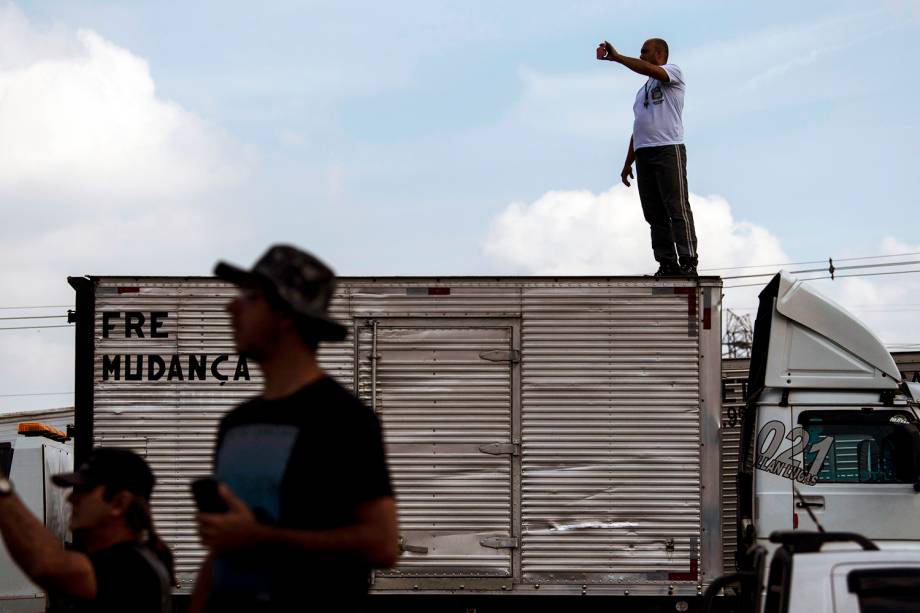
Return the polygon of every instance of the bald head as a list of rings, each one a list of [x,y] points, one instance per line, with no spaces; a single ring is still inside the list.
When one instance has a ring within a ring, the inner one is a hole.
[[[653,38],[646,41],[643,45],[640,57],[646,61],[658,65],[662,65],[668,62],[669,50],[667,42],[663,39],[659,38]]]

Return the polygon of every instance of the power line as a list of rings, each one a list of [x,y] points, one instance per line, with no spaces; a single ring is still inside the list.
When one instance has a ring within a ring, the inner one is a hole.
[[[915,270],[895,270],[883,272],[870,272],[840,275],[834,275],[837,279],[849,277],[878,277],[884,275],[905,275],[913,273],[920,272],[920,268]],[[761,287],[764,283],[745,283],[740,285],[727,285],[721,289],[733,289],[737,287]],[[821,281],[831,279],[831,277],[810,277],[806,279],[798,279],[801,281]],[[799,270],[792,273],[821,272],[828,272],[824,270],[813,270],[811,271]],[[846,268],[864,268],[873,267],[876,265],[868,264],[865,266],[849,266]],[[771,275],[750,275],[750,277],[765,277]],[[737,278],[750,278],[748,277],[734,277]],[[920,264],[920,260],[916,263]]]
[[[894,257],[902,257],[920,255],[920,252],[912,252],[908,253],[903,253],[887,255],[865,256],[845,258],[838,258],[837,261],[852,261],[861,260],[880,259]]]
[[[762,264],[742,266],[728,267],[704,268],[699,269],[699,272],[706,272],[732,270],[738,270],[760,268],[773,268],[787,266],[793,266],[815,264],[820,264],[826,262],[826,260],[816,260],[812,261],[791,262],[776,264]]]
[[[809,269],[791,271],[792,274],[799,274],[819,272],[827,272],[832,275],[839,270],[850,270],[870,268],[882,268],[920,264],[920,260],[892,262],[874,264],[868,264],[845,266],[836,267],[830,264],[829,268]],[[752,278],[770,276],[776,273],[761,273],[746,275],[723,277],[723,279],[733,279]],[[839,276],[848,276],[846,275],[836,275]]]
[[[838,275],[836,276],[842,278],[851,277],[874,276],[894,275],[899,274],[905,274],[917,272],[920,272],[920,268],[916,270],[902,271],[890,271],[873,273],[855,274],[848,274]]]
[[[22,310],[35,309],[58,308],[73,308],[73,305],[45,305],[43,306],[4,306],[0,307],[0,310]]]
[[[776,264],[760,264],[744,266],[710,268],[700,269],[701,272],[719,271],[726,270],[737,270],[759,268],[773,268],[787,266],[793,266],[813,264],[820,264],[825,262],[829,262],[834,258],[830,258],[826,260],[818,260],[795,262],[791,262]],[[911,252],[909,253],[904,253],[885,255],[852,257],[844,258],[837,258],[833,261],[841,262],[879,259],[920,255],[920,252]]]
[[[0,394],[0,398],[21,397],[39,396],[60,395],[69,395],[73,394],[72,390],[71,392],[54,392],[32,393],[10,394]]]
[[[0,331],[19,330],[37,329],[60,328],[69,328],[73,326],[66,324],[61,325],[54,325],[32,326],[6,327],[0,327]]]
[[[69,316],[65,314],[66,315],[55,315],[33,316],[28,316],[6,317],[0,317],[0,320],[19,320],[42,319],[48,319],[65,318]]]

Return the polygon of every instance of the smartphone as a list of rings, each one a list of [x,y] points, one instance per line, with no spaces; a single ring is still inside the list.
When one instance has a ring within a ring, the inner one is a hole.
[[[223,513],[228,511],[229,507],[218,491],[218,481],[210,476],[192,481],[191,488],[198,511],[202,513]]]
[[[599,60],[601,60],[606,59],[607,53],[607,51],[604,45],[599,45],[596,50],[597,58]]]

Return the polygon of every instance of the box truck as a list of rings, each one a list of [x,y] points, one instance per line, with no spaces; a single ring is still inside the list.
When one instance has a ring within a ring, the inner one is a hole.
[[[659,279],[626,277],[375,278],[339,278],[331,311],[351,331],[345,342],[322,344],[318,357],[328,373],[357,394],[381,419],[399,513],[403,554],[396,568],[373,574],[372,595],[427,594],[623,596],[683,599],[699,595],[707,579],[722,573],[719,435],[720,407],[720,279],[712,277]],[[189,591],[204,553],[197,539],[189,481],[211,472],[214,437],[220,416],[260,390],[259,366],[236,355],[226,305],[236,288],[208,277],[85,277],[69,279],[76,292],[75,426],[78,462],[95,445],[128,447],[147,457],[159,479],[152,506],[159,531],[175,550],[182,593]]]

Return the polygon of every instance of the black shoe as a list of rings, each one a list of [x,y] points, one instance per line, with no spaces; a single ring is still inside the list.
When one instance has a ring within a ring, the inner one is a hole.
[[[680,267],[675,264],[669,263],[661,263],[659,269],[654,275],[655,278],[672,277],[681,275]]]
[[[680,265],[678,274],[681,276],[698,276],[697,269],[697,265],[693,264]]]

